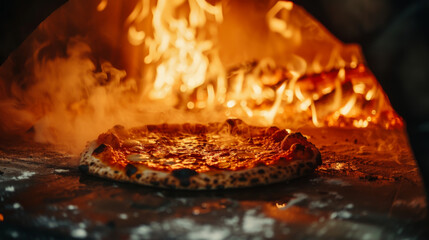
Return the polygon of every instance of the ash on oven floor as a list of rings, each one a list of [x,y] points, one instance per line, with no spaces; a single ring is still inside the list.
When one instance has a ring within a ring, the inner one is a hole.
[[[94,239],[326,239],[427,239],[429,223],[424,218],[426,211],[425,199],[422,184],[415,164],[407,145],[402,149],[396,150],[393,156],[389,150],[391,146],[365,139],[375,135],[367,130],[341,130],[329,129],[330,139],[323,139],[325,129],[301,130],[322,151],[324,163],[312,176],[274,185],[244,189],[216,191],[175,191],[115,182],[81,174],[78,170],[78,156],[62,153],[47,145],[33,143],[0,145],[0,239],[55,239],[59,238]],[[397,145],[401,144],[402,132],[398,132]]]

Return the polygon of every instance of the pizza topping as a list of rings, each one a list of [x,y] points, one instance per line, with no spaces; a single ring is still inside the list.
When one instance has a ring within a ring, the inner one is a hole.
[[[270,126],[272,127],[268,127],[265,132],[266,135],[269,136],[273,134],[279,130],[280,130],[279,128],[275,126]]]
[[[281,142],[288,134],[288,132],[284,129],[280,130],[278,130],[271,135],[271,139],[272,138],[274,142]]]
[[[170,188],[191,189],[217,189],[252,186],[272,183],[295,178],[311,172],[321,163],[320,151],[300,133],[293,133],[289,134],[286,130],[275,127],[264,127],[250,126],[237,119],[230,119],[223,123],[211,123],[206,125],[196,124],[171,124],[151,125],[128,129],[118,125],[99,136],[97,140],[90,143],[86,151],[82,154],[79,169],[83,172],[117,180],[134,182],[146,185]]]
[[[209,124],[208,126],[199,124],[185,124],[181,125],[173,124],[151,125],[141,128],[136,128],[128,130],[118,127],[100,135],[97,141],[100,145],[93,151],[93,155],[97,155],[102,161],[114,167],[126,170],[127,174],[134,174],[132,166],[141,166],[160,171],[171,171],[186,169],[198,172],[203,172],[221,170],[234,171],[252,168],[256,166],[267,166],[275,164],[280,161],[291,161],[294,156],[307,159],[313,156],[313,152],[309,142],[299,133],[289,134],[286,130],[275,127],[264,128],[260,127],[250,127],[238,119],[229,119],[223,124]],[[121,139],[117,135],[128,137]],[[122,132],[117,133],[118,129]],[[301,145],[292,145],[297,143]]]
[[[239,126],[239,125],[243,125],[245,123],[240,119],[228,119],[227,118],[226,123],[233,128]]]
[[[152,158],[151,157],[149,154],[131,154],[126,156],[127,160],[135,162],[146,161]]]
[[[300,143],[304,145],[309,142],[307,140],[300,132],[295,132],[297,133],[292,133],[289,135],[283,140],[281,144],[281,148],[284,150],[290,149],[293,144],[296,143]]]
[[[127,140],[124,140],[122,144],[123,146],[128,148],[139,147],[141,146],[141,143],[139,141],[130,139],[125,139]]]
[[[295,143],[291,146],[290,150],[293,154],[293,157],[299,159],[309,159],[313,157],[313,153],[309,147],[304,145],[300,143]]]
[[[116,134],[109,132],[108,133],[104,133],[102,134],[98,137],[97,142],[101,144],[102,143],[107,144],[114,148],[119,148],[121,144],[121,141]]]

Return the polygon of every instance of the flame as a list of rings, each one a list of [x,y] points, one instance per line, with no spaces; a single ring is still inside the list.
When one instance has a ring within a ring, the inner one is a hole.
[[[97,6],[97,11],[101,11],[99,12],[103,11],[106,7],[108,3],[108,0],[101,0],[99,4]]]
[[[116,123],[132,125],[163,121],[212,121],[229,117],[241,118],[252,124],[291,127],[309,125],[317,127],[330,126],[363,128],[372,126],[385,128],[402,127],[402,119],[393,111],[385,94],[370,71],[365,65],[359,46],[342,44],[301,8],[290,1],[267,2],[251,1],[237,6],[234,1],[176,0],[140,0],[121,2],[97,0],[96,8],[89,14],[95,18],[95,27],[91,25],[88,29],[98,29],[106,35],[107,46],[118,46],[120,54],[110,53],[107,47],[97,51],[100,41],[75,37],[66,39],[62,49],[66,49],[64,55],[49,52],[59,33],[48,34],[51,38],[40,44],[34,44],[34,53],[25,65],[32,69],[21,84],[5,78],[8,66],[13,64],[13,59],[2,66],[0,91],[5,94],[0,100],[1,116],[13,116],[13,120],[1,118],[2,132],[24,132],[34,127],[36,139],[43,142],[83,142]],[[61,12],[48,19],[35,33],[49,31],[48,25],[65,16]],[[115,16],[120,20],[121,28],[116,34],[110,26],[100,29]],[[78,9],[79,1],[72,0],[63,8]],[[119,59],[115,64],[103,61],[102,55],[110,60]],[[128,9],[128,14],[117,14],[118,9]],[[77,26],[84,29],[85,23]],[[58,22],[70,22],[66,19]]]
[[[177,1],[159,1],[154,9],[152,23],[154,31],[152,36],[147,36],[143,47],[147,48],[148,53],[144,58],[145,65],[154,65],[156,74],[155,79],[151,87],[149,95],[152,100],[164,99],[180,91],[185,95],[193,93],[195,89],[203,87],[207,89],[207,95],[213,95],[213,87],[208,87],[206,80],[212,77],[217,77],[217,81],[222,81],[223,77],[221,72],[223,68],[219,60],[217,53],[212,50],[214,43],[208,39],[200,39],[199,33],[204,31],[203,27],[210,27],[205,25],[207,17],[212,16],[217,21],[222,21],[222,13],[220,5],[212,5],[202,0],[195,1],[193,0],[189,1],[190,12],[187,18],[176,16],[174,9],[183,5],[184,1],[179,0]],[[217,90],[212,97],[205,99],[210,101],[199,101],[198,106],[203,106],[212,105],[214,100],[219,97],[217,94],[222,91]],[[196,103],[187,101],[186,106],[189,109],[194,109]],[[173,105],[178,103],[173,101]],[[133,43],[138,43],[133,40]]]
[[[294,32],[290,29],[288,27],[288,20],[290,12],[291,11],[293,7],[293,3],[288,1],[279,1],[270,9],[266,15],[267,20],[269,27],[273,32],[277,32],[281,34],[282,36],[286,38],[290,38],[292,37]],[[282,14],[282,18],[279,18],[275,17],[279,14]]]
[[[356,95],[352,95],[352,96],[348,102],[339,110],[340,114],[345,116],[346,115],[351,111],[354,106],[356,102],[356,97],[357,99]]]

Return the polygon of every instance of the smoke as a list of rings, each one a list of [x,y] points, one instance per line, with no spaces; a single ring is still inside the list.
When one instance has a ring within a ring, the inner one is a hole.
[[[97,64],[91,59],[91,48],[79,38],[71,38],[65,44],[65,51],[63,56],[51,57],[52,48],[48,48],[49,44],[44,44],[34,53],[32,58],[25,64],[32,69],[20,82],[12,82],[8,97],[0,99],[1,113],[1,131],[7,135],[21,135],[33,127],[35,140],[39,142],[54,143],[67,143],[71,150],[82,147],[88,139],[94,138],[98,133],[119,123],[129,121],[131,112],[134,107],[130,104],[137,95],[137,86],[131,79],[124,80],[126,75],[125,71],[114,68],[108,61]],[[2,91],[7,92],[4,88],[4,80]]]
[[[60,44],[44,43],[39,45],[32,56],[27,61],[25,65],[28,69],[22,74],[15,74],[11,79],[0,79],[0,90],[2,94],[0,100],[0,132],[2,137],[27,137],[31,135],[37,142],[54,144],[75,153],[79,153],[88,140],[95,139],[99,134],[116,125],[120,124],[128,127],[151,123],[170,122],[210,121],[223,119],[199,113],[193,113],[185,112],[179,109],[173,109],[167,104],[151,102],[144,96],[144,92],[133,78],[126,78],[126,72],[116,68],[106,61],[96,61],[86,39],[79,37],[73,37]]]

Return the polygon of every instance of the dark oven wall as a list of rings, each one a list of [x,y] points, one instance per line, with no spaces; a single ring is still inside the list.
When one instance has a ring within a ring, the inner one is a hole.
[[[426,24],[429,20],[429,2],[418,0],[405,1],[391,0],[372,1],[368,0],[350,0],[346,1],[338,0],[327,1],[317,0],[296,0],[295,2],[301,5],[314,16],[337,37],[345,43],[360,43],[366,59],[369,66],[387,94],[395,110],[405,119],[410,142],[428,190],[429,183],[429,153],[426,148],[429,144],[429,29]]]

